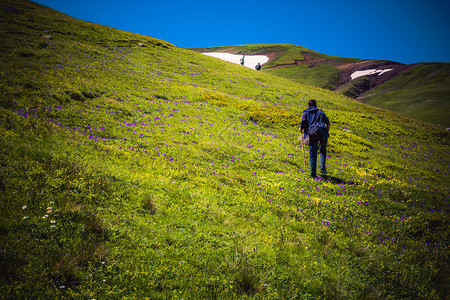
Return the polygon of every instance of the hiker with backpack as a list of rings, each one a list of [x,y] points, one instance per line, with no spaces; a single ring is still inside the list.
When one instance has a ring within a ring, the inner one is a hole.
[[[305,144],[309,145],[310,173],[310,177],[314,178],[316,177],[317,157],[317,151],[320,151],[320,158],[321,174],[327,174],[326,167],[326,150],[330,127],[330,121],[323,111],[317,108],[317,103],[315,99],[311,99],[308,103],[308,108],[303,111],[299,131],[304,133],[302,141]]]
[[[258,61],[258,63],[255,67],[256,70],[259,71],[261,70],[261,65]]]
[[[244,62],[245,56],[244,54],[243,56],[240,60],[240,64],[244,66]]]

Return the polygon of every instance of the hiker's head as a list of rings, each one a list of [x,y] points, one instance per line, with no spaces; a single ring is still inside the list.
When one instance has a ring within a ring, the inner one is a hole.
[[[317,109],[317,104],[315,99],[311,99],[310,101],[309,99],[308,106],[309,107],[316,107]]]

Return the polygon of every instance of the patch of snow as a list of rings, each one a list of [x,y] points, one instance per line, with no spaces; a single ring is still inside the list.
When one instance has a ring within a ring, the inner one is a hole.
[[[255,66],[259,63],[262,65],[269,61],[269,57],[264,55],[244,55],[246,56],[227,53],[220,53],[210,52],[208,53],[202,53],[202,54],[218,58],[223,60],[226,61],[238,64],[241,64],[241,60],[244,56],[244,66],[255,70]]]
[[[373,75],[378,73],[378,77],[379,76],[384,73],[387,72],[391,71],[393,69],[383,69],[385,70],[377,69],[369,69],[371,70],[355,71],[355,72],[351,74],[351,79],[353,80],[356,78],[363,76],[369,75]]]

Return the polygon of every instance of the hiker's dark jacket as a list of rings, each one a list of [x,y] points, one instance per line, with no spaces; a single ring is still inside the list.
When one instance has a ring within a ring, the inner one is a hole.
[[[300,127],[305,133],[304,137],[306,138],[308,134],[308,131],[310,127],[317,126],[325,128],[330,124],[328,117],[326,116],[324,112],[315,107],[309,107],[303,111],[301,123]]]

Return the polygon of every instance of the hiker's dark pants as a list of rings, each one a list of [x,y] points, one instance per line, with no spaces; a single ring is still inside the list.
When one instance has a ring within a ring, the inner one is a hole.
[[[320,159],[321,171],[322,173],[326,173],[326,150],[328,137],[328,133],[325,133],[321,139],[319,140],[310,140],[309,143],[309,147],[310,169],[310,176],[312,177],[316,177],[317,159],[317,153],[319,149],[320,155]]]

